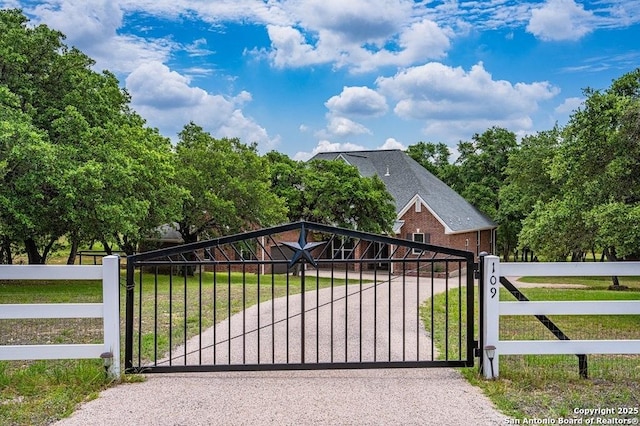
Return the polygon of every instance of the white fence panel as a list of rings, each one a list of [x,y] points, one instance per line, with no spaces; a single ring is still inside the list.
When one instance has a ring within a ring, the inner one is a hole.
[[[104,344],[31,345],[0,345],[0,360],[70,359],[93,358],[106,358],[109,363],[109,373],[115,377],[120,377],[119,261],[119,256],[105,256],[101,265],[62,266],[44,265],[0,265],[0,279],[5,280],[102,280],[103,296],[103,303],[30,304],[0,304],[0,319],[74,318],[103,318]]]
[[[485,256],[484,260],[483,327],[482,333],[484,345],[483,370],[485,378],[497,377],[499,373],[499,355],[552,354],[640,354],[640,340],[534,340],[504,341],[499,339],[499,324],[500,316],[509,315],[640,315],[640,301],[539,301],[503,302],[499,300],[500,277],[505,276],[640,276],[640,262],[596,263],[500,263],[498,256]]]

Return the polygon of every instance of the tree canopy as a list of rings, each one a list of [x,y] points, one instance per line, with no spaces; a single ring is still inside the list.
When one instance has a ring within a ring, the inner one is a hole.
[[[396,217],[395,205],[383,182],[377,176],[369,177],[362,177],[356,168],[342,161],[314,160],[307,162],[297,162],[279,153],[273,152],[266,154],[271,163],[271,178],[273,191],[286,200],[289,211],[288,217],[290,221],[305,220],[376,233],[387,233],[391,231]]]
[[[268,161],[257,153],[256,146],[243,144],[239,139],[216,139],[195,123],[187,124],[179,135],[180,139],[176,147],[177,183],[187,191],[177,222],[177,229],[181,234],[185,242],[193,242],[202,236],[213,237],[230,233],[283,222],[286,217],[286,203],[272,191]]]
[[[57,242],[64,236],[72,245],[69,262],[73,262],[75,250],[83,242],[99,240],[108,248],[114,243],[127,252],[132,252],[137,241],[157,225],[174,217],[181,192],[172,181],[173,171],[171,144],[155,130],[147,128],[144,121],[128,108],[129,96],[120,86],[114,75],[106,71],[99,73],[92,70],[93,60],[78,50],[66,48],[63,34],[42,25],[30,27],[26,18],[19,10],[1,10],[0,18],[0,148],[4,170],[0,187],[2,246],[3,260],[12,261],[11,247],[18,245],[26,252],[29,263],[44,263]]]

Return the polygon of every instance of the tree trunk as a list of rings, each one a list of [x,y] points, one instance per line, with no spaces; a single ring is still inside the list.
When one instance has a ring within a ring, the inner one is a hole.
[[[67,265],[74,265],[75,263],[79,245],[79,243],[76,238],[72,238],[70,251],[69,254],[67,261]]]
[[[608,247],[604,249],[603,255],[605,255],[608,261],[614,262],[618,261],[615,249],[616,248],[612,247],[610,248]],[[619,288],[620,286],[619,280],[617,276],[612,276],[612,286],[615,290],[615,288]]]
[[[103,246],[104,250],[108,256],[112,254],[112,247],[108,244],[106,240],[102,239],[101,242]]]
[[[126,256],[134,255],[136,251],[136,244],[131,241],[127,236],[122,237],[116,236],[116,239],[118,243],[118,245],[121,251],[125,252]]]
[[[25,250],[27,254],[28,258],[28,264],[44,264],[45,258],[41,256],[38,250],[37,245],[33,239],[29,238],[24,241]]]
[[[12,260],[11,241],[7,236],[2,236],[1,242],[0,253],[0,263],[7,264],[12,264]]]

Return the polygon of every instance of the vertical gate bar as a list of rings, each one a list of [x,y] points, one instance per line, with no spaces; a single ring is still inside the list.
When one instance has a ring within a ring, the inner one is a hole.
[[[392,307],[391,300],[391,296],[392,292],[391,286],[392,282],[391,269],[389,269],[388,278],[388,337],[387,341],[388,347],[388,360],[390,363],[392,359],[391,354],[392,350],[391,345],[391,332],[392,326],[391,305]],[[404,268],[405,261],[402,261]]]
[[[190,266],[185,265],[183,269],[184,292],[184,327],[183,325],[184,333],[183,337],[184,341],[184,365],[187,365],[187,349],[188,327],[188,303],[187,290],[188,284],[187,280]]]
[[[330,333],[330,360],[333,364],[334,356],[334,264],[332,260],[331,265],[331,280],[330,287],[331,285],[330,296],[331,299],[330,304],[330,328],[331,326]]]
[[[227,321],[228,329],[227,342],[227,346],[228,364],[231,365],[231,342],[232,338],[231,333],[231,264],[227,262]]]
[[[420,339],[420,269],[420,257],[417,261],[417,265],[418,273],[416,279],[416,361],[420,361],[420,349],[419,345]]]
[[[375,363],[377,360],[377,301],[378,303],[377,294],[377,286],[378,288],[377,279],[377,269],[379,265],[375,264],[374,269],[374,293],[373,310],[374,308],[373,314],[374,318],[373,319],[373,332],[374,338],[373,342],[374,358],[373,358]]]
[[[261,284],[260,273],[260,268],[263,264],[259,264],[256,266],[257,288],[257,331],[256,329],[257,335],[257,363],[260,364],[261,362],[260,355],[261,351],[260,346],[260,329],[261,331],[260,322],[260,315],[261,317],[260,311],[261,299],[260,288]]]
[[[435,336],[434,331],[435,326],[434,321],[434,315],[435,317],[434,308],[434,302],[435,272],[435,268],[436,264],[435,261],[431,260],[431,290],[430,295],[431,321],[431,325],[430,329],[432,338],[431,340],[431,360],[433,361],[435,357],[434,349],[435,347],[435,341],[433,338]]]
[[[286,334],[285,338],[286,352],[286,363],[289,364],[289,300],[290,282],[289,273],[287,270],[286,277],[286,319],[285,324],[286,322],[286,328],[285,332]]]
[[[246,265],[243,261],[242,266],[242,346],[242,354],[243,364],[246,364]]]
[[[306,329],[305,331],[306,323],[305,301],[306,271],[306,262],[301,262],[300,265],[301,273],[300,271],[301,299],[301,319],[300,317],[301,325],[301,363],[304,364],[305,362],[305,346]]]
[[[272,363],[274,364],[276,363],[275,358],[275,270],[275,265],[272,264],[271,269],[271,324],[272,346]]]
[[[463,340],[462,331],[462,320],[463,322],[462,313],[462,265],[461,261],[458,261],[458,336],[459,344],[458,346],[459,360],[462,360],[462,344]]]
[[[134,291],[135,285],[134,280],[135,268],[133,259],[128,256],[127,261],[126,299],[126,303],[125,307],[126,311],[125,320],[125,370],[133,368],[133,326],[134,304]]]
[[[484,284],[484,257],[488,254],[485,252],[481,252],[478,257],[478,285],[479,301],[478,305],[479,313],[479,330],[478,341],[479,373],[483,375],[484,353],[484,338],[483,334],[484,326]],[[469,283],[469,273],[467,273],[467,280]],[[475,307],[475,300],[472,305]]]
[[[449,263],[448,259],[445,263],[445,360],[449,362],[449,292]]]
[[[173,265],[170,265],[169,284],[169,344],[169,366],[171,366],[173,357],[172,356],[172,350],[173,346],[172,342],[173,328],[173,296]]]
[[[348,362],[348,281],[348,275],[349,265],[348,261],[345,265],[345,338],[344,342],[345,354],[345,363]]]
[[[217,364],[217,331],[216,333],[217,327],[217,265],[215,262],[213,265],[213,365]],[[214,251],[215,254],[215,248]]]
[[[475,320],[474,315],[474,308],[475,304],[474,293],[474,260],[472,255],[467,261],[467,286],[466,284],[467,290],[467,366],[473,366],[474,358],[474,324]]]
[[[363,264],[361,261],[359,264],[360,269],[359,290],[359,359],[362,363],[362,331],[363,327],[362,310],[362,294],[363,290],[362,286],[363,276]]]
[[[319,316],[320,306],[319,301],[320,279],[319,270],[319,266],[316,266],[316,324],[316,363],[319,363],[319,345],[320,341],[319,336],[319,324],[320,320]]]
[[[405,361],[406,359],[406,299],[406,264],[403,264],[402,289],[402,349],[402,360]],[[419,269],[418,272],[419,275]]]
[[[157,365],[157,361],[158,357],[157,354],[158,344],[157,340],[158,322],[158,268],[157,265],[154,269],[154,365]]]
[[[199,272],[199,310],[198,327],[199,349],[199,365],[202,365],[202,288],[203,290],[202,281],[202,264],[198,264]]]
[[[138,312],[139,310],[138,320],[139,324],[138,325],[138,364],[140,367],[141,363],[142,341],[142,335],[143,331],[142,326],[142,316],[143,312],[142,308],[143,292],[143,279],[142,268],[139,277],[139,307]]]

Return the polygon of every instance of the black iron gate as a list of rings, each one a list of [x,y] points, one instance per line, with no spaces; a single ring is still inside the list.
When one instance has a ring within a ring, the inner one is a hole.
[[[306,222],[297,223],[129,256],[127,262],[125,372],[133,373],[203,371],[472,366],[474,350],[473,295],[473,255],[468,252]],[[431,296],[442,292],[444,301],[437,304]]]

